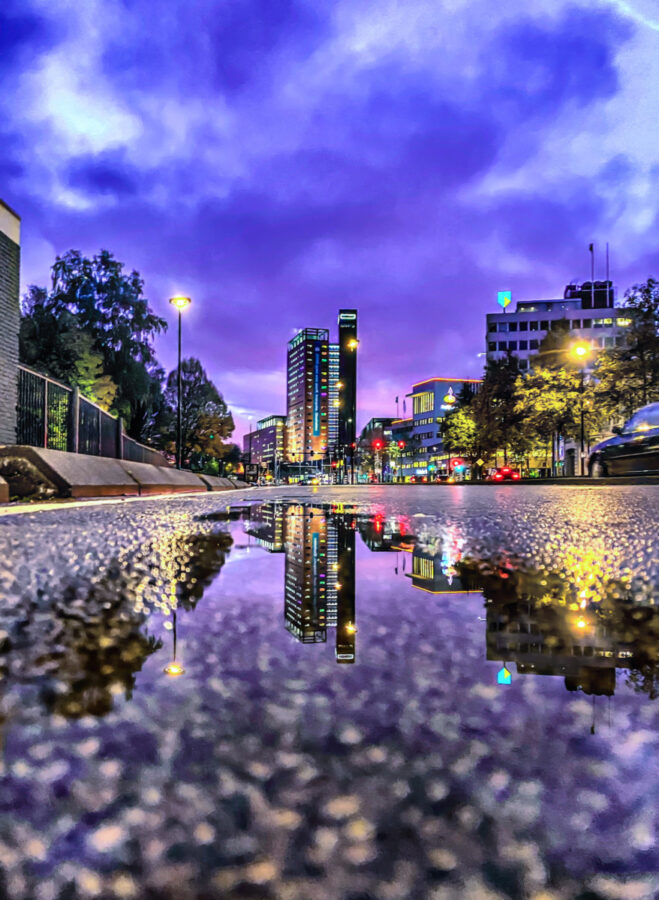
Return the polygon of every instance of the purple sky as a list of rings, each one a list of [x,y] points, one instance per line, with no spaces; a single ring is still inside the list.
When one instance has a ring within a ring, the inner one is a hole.
[[[238,437],[246,428],[246,416],[285,412],[285,345],[298,327],[334,327],[339,306],[360,310],[360,426],[372,415],[394,414],[394,397],[425,376],[479,376],[486,312],[496,310],[496,291],[512,288],[513,300],[560,296],[566,280],[589,277],[588,243],[595,240],[603,277],[604,241],[610,241],[613,276],[620,290],[659,271],[659,6],[655,0],[589,0],[580,5],[559,0],[377,0],[165,0],[3,0],[0,4],[0,195],[23,216],[23,284],[44,284],[55,255],[73,247],[90,254],[104,246],[142,273],[153,308],[171,319],[167,298],[174,292],[190,293],[195,303],[185,321],[185,353],[198,355],[234,410]],[[156,345],[164,366],[175,363],[175,328]]]

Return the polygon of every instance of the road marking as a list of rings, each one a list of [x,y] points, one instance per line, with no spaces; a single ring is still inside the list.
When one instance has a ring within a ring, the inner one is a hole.
[[[98,498],[62,501],[44,501],[32,504],[24,504],[16,506],[0,506],[0,517],[27,514],[35,512],[54,511],[65,509],[85,508],[94,506],[155,500],[217,496],[228,494],[232,495],[246,489],[236,489],[236,491],[200,492],[199,491],[124,497]]]

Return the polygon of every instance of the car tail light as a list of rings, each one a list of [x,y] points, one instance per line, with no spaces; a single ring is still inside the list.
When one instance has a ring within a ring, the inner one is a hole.
[[[512,474],[512,478],[517,480],[520,479],[520,474],[517,472],[513,472]]]
[[[502,467],[501,472],[504,473],[508,473],[511,471],[509,467],[505,466],[507,467]]]
[[[494,475],[494,479],[497,480],[501,480],[503,479],[503,475],[501,473],[497,473]]]

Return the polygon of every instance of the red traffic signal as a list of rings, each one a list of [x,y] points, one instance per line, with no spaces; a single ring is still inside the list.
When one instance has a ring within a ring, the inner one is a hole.
[[[373,444],[374,449],[377,451],[381,450],[383,446],[383,442],[380,440],[375,440]]]
[[[398,448],[400,449],[404,449],[406,445],[404,440],[399,440],[398,443]]]

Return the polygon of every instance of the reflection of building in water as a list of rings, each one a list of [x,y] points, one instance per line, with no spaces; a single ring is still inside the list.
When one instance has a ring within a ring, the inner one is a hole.
[[[258,544],[272,553],[283,553],[285,548],[284,537],[284,527],[285,523],[284,508],[281,503],[269,503],[256,507],[252,507],[249,512],[249,519],[245,526],[246,533],[256,538]]]
[[[567,690],[580,690],[587,694],[600,695],[614,695],[616,680],[615,668],[636,669],[644,664],[644,638],[659,626],[656,609],[640,608],[642,619],[652,618],[650,628],[645,620],[642,626],[636,618],[640,609],[621,601],[615,606],[580,608],[576,604],[544,602],[529,595],[514,595],[503,600],[498,591],[495,596],[485,588],[487,629],[486,636],[487,659],[515,662],[518,674],[554,675],[563,676]]]
[[[327,546],[328,528],[326,514],[319,509],[311,509],[300,506],[291,506],[286,510],[284,534],[286,559],[285,564],[285,616],[287,629],[302,643],[317,643],[326,641],[327,631],[328,565]]]
[[[355,578],[355,527],[354,517],[340,516],[333,520],[330,527],[336,534],[337,558],[337,609],[336,632],[336,662],[342,664],[354,663],[356,659],[356,629]]]

